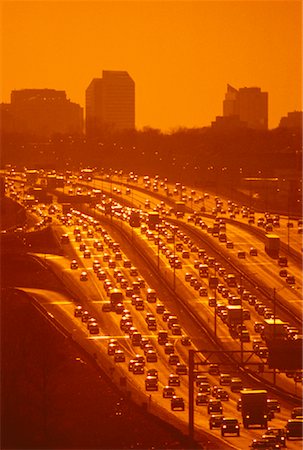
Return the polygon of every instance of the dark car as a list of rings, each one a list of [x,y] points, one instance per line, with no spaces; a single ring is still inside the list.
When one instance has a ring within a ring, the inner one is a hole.
[[[222,404],[220,400],[210,399],[208,405],[208,414],[215,413],[217,413],[222,414],[223,410],[223,408]]]
[[[280,404],[277,399],[268,398],[267,401],[267,406],[269,410],[276,412],[280,412]]]
[[[303,417],[298,417],[295,419],[289,419],[286,425],[286,436],[288,440],[291,438],[302,438],[303,436]]]
[[[239,424],[238,419],[234,418],[223,418],[221,426],[221,435],[224,436],[225,436],[226,433],[236,434],[238,437],[240,434],[240,428]]]
[[[216,428],[220,428],[223,420],[223,415],[221,414],[212,414],[209,419],[209,428],[211,429]]]
[[[284,447],[286,447],[286,434],[284,428],[279,428],[269,427],[262,437],[262,438],[266,438],[270,436],[274,436],[277,443]]]
[[[204,393],[198,393],[196,397],[196,405],[199,406],[203,405],[207,405],[209,401],[209,395]]]
[[[172,411],[176,410],[180,410],[184,411],[185,407],[184,400],[182,397],[173,396],[171,399],[171,409]]]
[[[267,440],[265,439],[254,439],[250,445],[249,447],[253,449],[264,450],[272,450],[279,449],[281,445],[277,444],[273,444]]]
[[[303,416],[303,407],[296,407],[292,409],[291,414],[291,418],[294,419],[300,416],[300,417]]]

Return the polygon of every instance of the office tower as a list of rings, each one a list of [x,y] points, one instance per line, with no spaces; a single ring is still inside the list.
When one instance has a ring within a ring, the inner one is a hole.
[[[55,134],[81,134],[83,131],[83,108],[79,105],[67,99],[65,91],[59,91],[52,89],[25,89],[21,90],[15,90],[11,92],[11,105],[10,110],[13,122],[13,128],[15,132],[31,134],[38,137],[50,137]]]
[[[295,111],[287,113],[287,116],[281,118],[279,125],[279,128],[297,128],[302,129],[303,121],[303,115],[302,111]]]
[[[102,71],[102,78],[97,78],[93,79],[86,90],[86,134],[89,136],[96,136],[101,135],[105,132],[109,132],[135,129],[135,83],[126,71]]]
[[[223,104],[223,117],[237,116],[241,122],[245,122],[249,128],[258,129],[268,129],[268,92],[261,92],[261,89],[257,87],[251,87],[249,88],[245,87],[238,90],[228,84],[227,87],[227,92]]]

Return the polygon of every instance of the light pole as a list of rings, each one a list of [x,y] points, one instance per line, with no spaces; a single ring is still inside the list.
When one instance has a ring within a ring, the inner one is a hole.
[[[216,287],[214,290],[215,304],[214,309],[215,307],[214,312],[214,330],[215,338],[217,341],[217,293],[216,295],[217,290]]]
[[[174,257],[173,262],[174,260],[173,275],[173,289],[175,292],[176,279],[175,272],[176,268],[175,257],[175,252],[176,254],[175,249],[175,226],[173,229],[173,239],[174,253]]]
[[[241,307],[241,325],[240,340],[241,358],[241,366],[243,363],[243,289],[242,287],[243,279],[241,275],[240,279],[241,291],[240,295],[241,303],[240,301]]]
[[[157,236],[157,248],[158,252],[157,257],[157,266],[159,272],[160,266],[160,255],[159,250],[160,252],[159,241],[159,234],[160,236],[159,229],[159,224],[156,224],[156,228],[158,233]]]

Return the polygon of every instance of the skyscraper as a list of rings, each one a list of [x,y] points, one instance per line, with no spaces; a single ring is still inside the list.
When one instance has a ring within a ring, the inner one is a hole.
[[[10,111],[12,116],[13,126],[13,131],[21,133],[28,133],[42,137],[50,137],[56,133],[65,134],[83,134],[83,108],[79,105],[67,99],[65,91],[60,91],[52,89],[24,89],[20,90],[12,90],[11,97]]]
[[[261,92],[261,89],[257,87],[251,87],[249,88],[245,87],[238,90],[228,84],[227,87],[227,92],[223,104],[223,117],[236,116],[240,119],[241,122],[245,122],[249,128],[260,129],[268,129],[268,92]]]
[[[97,136],[109,131],[115,131],[130,130],[135,128],[135,83],[126,71],[102,71],[102,78],[93,79],[86,90],[86,134],[89,136]]]

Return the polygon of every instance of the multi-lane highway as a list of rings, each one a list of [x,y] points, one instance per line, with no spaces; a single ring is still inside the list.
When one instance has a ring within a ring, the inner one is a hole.
[[[189,399],[188,350],[196,350],[195,359],[200,377],[194,381],[194,415],[195,433],[206,430],[224,443],[225,447],[248,448],[253,439],[260,439],[264,431],[257,427],[245,429],[238,405],[239,389],[233,389],[229,380],[226,385],[221,385],[220,373],[228,373],[231,378],[240,377],[243,388],[267,389],[269,399],[277,400],[281,408],[268,423],[271,427],[284,428],[294,407],[300,404],[302,396],[302,372],[268,369],[266,344],[260,333],[266,319],[280,319],[288,324],[287,334],[295,339],[302,334],[301,302],[302,298],[302,270],[300,258],[301,245],[300,222],[296,221],[293,228],[287,227],[288,219],[270,217],[269,225],[276,221],[274,230],[292,251],[288,253],[288,274],[295,277],[295,283],[290,285],[280,273],[282,269],[264,250],[264,239],[259,232],[258,222],[262,215],[266,222],[269,217],[207,194],[168,184],[164,181],[139,178],[136,182],[118,177],[104,177],[88,182],[79,179],[73,189],[81,188],[82,192],[101,189],[104,193],[92,204],[80,204],[71,208],[69,214],[63,213],[58,202],[51,209],[44,205],[30,205],[29,210],[43,226],[47,223],[46,217],[52,217],[53,231],[62,249],[62,256],[46,255],[33,255],[57,274],[70,293],[71,297],[40,291],[31,292],[43,306],[80,344],[101,361],[121,388],[127,390],[136,401],[144,403],[149,410],[186,431],[188,425]],[[214,413],[237,419],[240,425],[240,436],[229,434],[221,436],[221,428],[210,429],[211,408]],[[228,306],[240,305],[242,332],[230,326]],[[9,193],[17,192],[20,202],[25,201],[18,177],[9,186]],[[137,208],[140,215],[139,227],[130,227],[131,205]],[[174,203],[181,199],[185,204],[185,214],[178,218],[172,209]],[[148,212],[158,210],[161,223],[156,227],[149,223]],[[217,223],[227,238],[221,241],[211,232]],[[287,441],[288,448],[298,448],[298,441]],[[236,284],[229,282],[228,275],[234,275]],[[218,284],[214,290],[209,284],[215,279]],[[59,196],[65,187],[52,192]],[[116,301],[113,288],[118,288]]]

